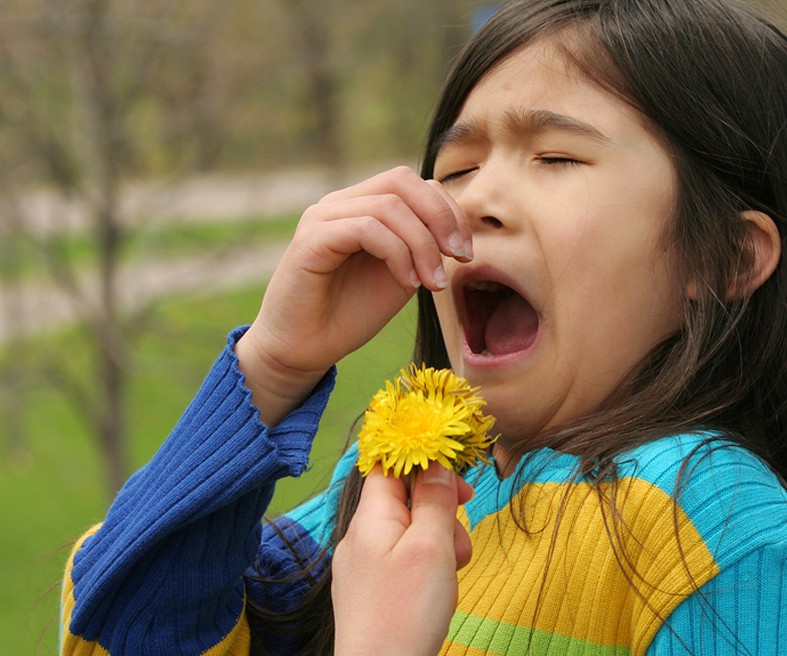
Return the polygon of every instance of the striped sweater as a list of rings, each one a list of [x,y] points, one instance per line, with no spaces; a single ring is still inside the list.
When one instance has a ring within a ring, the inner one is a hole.
[[[685,435],[660,439],[621,457],[613,513],[608,509],[612,486],[574,479],[576,457],[544,449],[530,455],[513,476],[499,481],[493,466],[481,466],[466,473],[477,494],[459,513],[473,543],[473,560],[459,573],[460,598],[442,654],[568,654],[580,656],[756,654],[770,656],[787,653],[787,491],[756,457],[731,444],[704,445],[702,435]],[[125,484],[102,525],[90,531],[76,544],[66,570],[62,594],[61,655],[247,655],[253,626],[245,613],[248,601],[277,612],[293,607],[309,587],[308,581],[287,576],[299,572],[298,560],[281,538],[297,546],[299,558],[308,560],[323,554],[333,523],[342,481],[355,462],[353,448],[343,457],[326,492],[269,525],[260,522],[278,479],[299,475],[307,465],[311,443],[334,382],[331,372],[306,402],[273,430],[260,423],[231,348],[241,333],[236,331],[177,426],[154,458]],[[261,638],[275,654],[299,654],[296,639],[267,634]],[[252,576],[256,568],[278,583],[261,583]]]

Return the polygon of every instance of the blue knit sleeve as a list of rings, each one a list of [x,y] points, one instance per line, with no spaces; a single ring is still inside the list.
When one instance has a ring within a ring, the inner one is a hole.
[[[324,573],[332,552],[330,541],[335,526],[340,497],[345,480],[357,461],[357,444],[348,449],[335,467],[330,484],[321,494],[263,526],[263,535],[257,560],[246,574],[246,596],[256,607],[279,614],[288,613],[301,603]],[[296,632],[268,628],[262,631],[251,614],[250,619],[251,628],[270,653],[279,655],[304,653],[301,638]]]
[[[63,654],[158,654],[247,653],[248,635],[244,623],[245,593],[243,575],[258,553],[261,535],[260,520],[272,496],[276,480],[302,474],[307,464],[312,441],[334,383],[334,371],[325,377],[304,404],[271,430],[261,422],[232,349],[242,330],[231,333],[227,347],[218,358],[192,403],[154,458],[122,487],[102,526],[78,543],[64,581],[61,649]]]
[[[681,506],[702,536],[715,561],[718,573],[678,605],[658,630],[647,651],[648,656],[672,656],[692,654],[707,656],[755,655],[760,656],[776,656],[787,653],[787,490],[760,459],[738,446],[721,442],[699,450],[688,462],[688,483],[679,495]]]
[[[648,656],[682,656],[690,654],[706,656],[779,656],[787,653],[787,546],[783,543],[767,546],[753,552],[722,572],[681,604],[660,629],[647,652]]]

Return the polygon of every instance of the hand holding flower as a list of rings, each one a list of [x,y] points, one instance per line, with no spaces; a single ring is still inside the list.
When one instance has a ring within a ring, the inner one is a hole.
[[[374,467],[366,478],[359,505],[345,537],[338,545],[334,555],[332,592],[335,621],[335,656],[358,656],[373,653],[379,656],[434,656],[439,650],[447,634],[450,621],[456,606],[458,593],[456,571],[468,563],[471,556],[471,546],[468,534],[456,518],[457,506],[472,498],[472,488],[452,471],[437,464],[415,476],[408,508],[408,493],[403,480],[382,474],[380,466]]]
[[[358,507],[347,532],[334,553],[332,591],[335,621],[335,655],[354,656],[368,653],[415,656],[435,656],[445,639],[458,597],[457,570],[469,562],[472,550],[468,533],[456,517],[457,507],[472,498],[472,488],[456,474],[483,458],[494,439],[487,434],[495,420],[482,414],[483,401],[465,380],[448,371],[412,366],[373,397],[360,433],[358,468],[366,478]]]

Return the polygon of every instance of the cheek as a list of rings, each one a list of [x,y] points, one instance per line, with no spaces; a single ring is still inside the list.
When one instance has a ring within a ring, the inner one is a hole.
[[[679,330],[682,323],[681,310],[682,304],[678,286],[664,263],[645,258],[647,253],[643,253],[639,260],[620,259],[620,267],[609,267],[605,273],[608,277],[583,289],[578,285],[578,294],[573,297],[576,304],[568,329],[575,336],[567,341],[581,345],[579,360],[583,363],[585,373],[593,386],[610,390],[657,345]]]
[[[620,367],[645,355],[647,351],[680,327],[682,300],[681,286],[675,274],[672,259],[665,246],[662,232],[665,227],[664,215],[656,212],[616,212],[607,208],[587,214],[570,237],[567,230],[553,242],[553,252],[553,272],[556,289],[554,300],[558,321],[556,327],[562,334],[569,333],[582,345],[593,344],[593,352]]]
[[[646,295],[651,282],[671,278],[667,270],[669,257],[664,244],[668,207],[641,207],[609,204],[594,208],[549,227],[545,242],[552,253],[551,264],[553,279],[557,282],[571,280],[576,289],[589,293],[606,295],[613,302],[617,293],[625,293],[633,288],[636,298]]]

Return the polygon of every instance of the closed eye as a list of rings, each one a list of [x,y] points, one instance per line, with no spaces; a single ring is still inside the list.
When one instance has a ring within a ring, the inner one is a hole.
[[[581,164],[582,162],[578,160],[567,157],[558,157],[540,156],[536,158],[536,163],[546,166],[572,166]]]
[[[458,179],[478,169],[478,166],[463,169],[449,174],[438,179],[438,181],[442,184]]]

